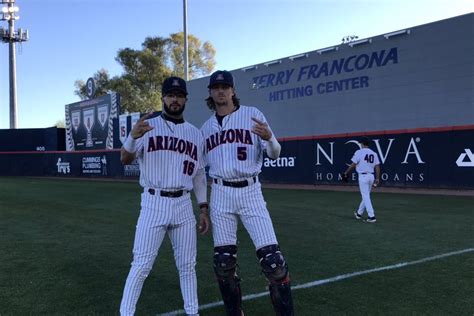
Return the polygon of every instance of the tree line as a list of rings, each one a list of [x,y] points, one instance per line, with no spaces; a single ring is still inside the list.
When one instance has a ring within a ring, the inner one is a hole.
[[[95,98],[111,92],[117,92],[121,97],[121,113],[160,111],[162,107],[161,100],[161,84],[165,78],[172,75],[184,77],[184,32],[173,33],[168,37],[147,37],[142,44],[141,49],[124,48],[119,50],[115,59],[123,68],[123,74],[111,77],[106,69],[99,69],[92,77],[95,81],[96,87]],[[212,72],[215,66],[215,50],[212,44],[207,41],[203,42],[193,35],[188,35],[188,75],[190,79],[204,76]],[[75,82],[75,94],[83,100],[87,99],[85,80],[80,79]]]

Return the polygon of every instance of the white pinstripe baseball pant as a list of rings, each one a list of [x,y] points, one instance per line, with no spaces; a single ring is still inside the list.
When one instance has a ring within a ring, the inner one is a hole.
[[[362,200],[357,211],[358,215],[362,215],[366,209],[369,216],[370,217],[375,217],[375,212],[371,201],[370,194],[374,180],[374,174],[359,174],[359,179],[358,179],[360,191],[362,198]]]
[[[125,284],[120,310],[121,315],[133,315],[144,283],[152,267],[166,233],[168,233],[173,248],[175,261],[179,274],[181,291],[184,303],[184,308],[187,314],[198,314],[197,280],[195,271],[196,259],[196,222],[189,193],[177,198],[167,197],[161,197],[158,190],[157,195],[152,195],[147,192],[142,193],[141,209],[137,224],[133,252],[133,260],[130,271]]]
[[[263,197],[261,189],[261,184],[258,182],[246,187],[240,188],[229,187],[214,183],[212,185],[210,204],[210,216],[213,227],[212,229],[214,242],[214,246],[233,245],[237,245],[237,226],[239,217],[250,236],[256,248],[256,249],[273,244],[277,244],[277,240],[275,234],[272,222]]]

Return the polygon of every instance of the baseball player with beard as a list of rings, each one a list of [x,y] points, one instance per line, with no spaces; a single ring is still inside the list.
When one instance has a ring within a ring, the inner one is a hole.
[[[205,234],[209,228],[209,219],[207,213],[207,186],[203,160],[203,138],[198,129],[183,119],[183,113],[187,99],[186,83],[182,78],[170,77],[163,81],[162,90],[163,113],[159,116],[152,118],[148,115],[143,116],[134,126],[121,151],[121,160],[123,164],[129,164],[137,157],[140,168],[140,185],[144,188],[141,197],[141,208],[136,230],[131,268],[126,281],[120,308],[121,315],[133,315],[143,284],[151,269],[166,233],[170,238],[179,275],[181,291],[184,303],[184,309],[187,315],[198,315],[198,305],[196,271],[196,221],[189,192],[193,189],[201,210],[199,216],[199,229],[201,234]]]
[[[380,162],[376,153],[369,148],[370,140],[366,137],[362,137],[359,141],[361,148],[355,152],[351,160],[352,163],[343,174],[343,177],[347,179],[349,172],[355,168],[358,174],[359,187],[362,198],[362,200],[357,210],[354,214],[355,218],[358,220],[362,219],[362,216],[365,210],[367,210],[368,217],[365,222],[372,223],[376,222],[375,212],[371,201],[370,194],[372,187],[377,187],[380,182]],[[376,174],[374,178],[374,168]]]
[[[214,244],[214,269],[225,306],[226,314],[232,316],[243,315],[240,282],[237,272],[237,227],[239,217],[256,247],[256,256],[269,283],[270,296],[276,315],[294,315],[288,266],[278,244],[271,219],[264,200],[258,176],[261,171],[264,150],[271,159],[279,158],[281,147],[272,132],[263,114],[257,108],[241,105],[235,93],[233,75],[227,71],[216,71],[211,75],[209,85],[209,96],[206,100],[209,108],[215,112],[204,124],[201,129],[205,140],[205,156],[212,182],[210,205]]]

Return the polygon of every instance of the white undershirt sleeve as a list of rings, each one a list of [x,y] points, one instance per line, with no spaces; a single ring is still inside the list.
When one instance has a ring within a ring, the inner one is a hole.
[[[136,140],[132,137],[131,133],[130,133],[127,138],[125,142],[123,144],[123,148],[129,153],[136,153],[137,149],[137,144]]]
[[[197,171],[197,172],[194,178],[193,179],[193,188],[196,199],[198,204],[207,203],[207,184],[205,170],[206,169],[202,168]]]
[[[267,143],[266,150],[268,156],[273,159],[277,159],[279,157],[281,150],[281,146],[273,134],[271,138]]]

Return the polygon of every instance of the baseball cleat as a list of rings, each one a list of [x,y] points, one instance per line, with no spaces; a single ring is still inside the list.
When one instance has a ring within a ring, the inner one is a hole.
[[[366,221],[366,222],[371,223],[375,223],[376,222],[376,218],[374,217],[368,217]]]
[[[361,218],[363,217],[356,212],[354,212],[354,215],[357,220],[363,219]]]

